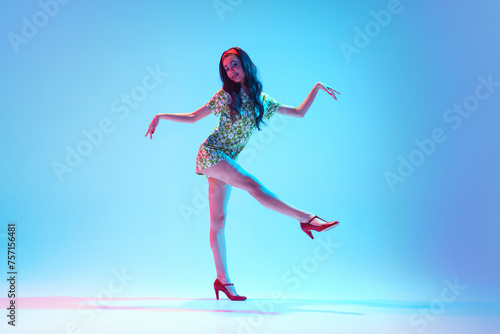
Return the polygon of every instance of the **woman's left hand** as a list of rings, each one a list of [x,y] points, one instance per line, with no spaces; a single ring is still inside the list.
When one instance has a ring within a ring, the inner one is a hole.
[[[147,132],[145,136],[150,135],[150,139],[152,139],[152,134],[154,134],[155,130],[158,125],[159,121],[159,119],[158,115],[155,115],[155,116],[150,124]]]
[[[336,100],[337,100],[337,98],[335,94],[341,95],[341,93],[335,90],[327,85],[323,83],[319,82],[317,84],[319,88],[325,91],[330,95]]]

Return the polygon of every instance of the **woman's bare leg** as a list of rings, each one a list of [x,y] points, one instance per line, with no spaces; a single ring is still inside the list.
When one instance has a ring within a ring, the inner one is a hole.
[[[209,194],[210,216],[211,223],[210,228],[210,243],[214,258],[217,275],[217,279],[223,284],[231,283],[230,280],[227,268],[226,248],[225,237],[225,225],[227,209],[227,204],[231,190],[231,185],[225,183],[215,178],[210,177],[208,178],[209,186]],[[236,294],[233,286],[226,286],[230,293]]]
[[[202,171],[202,173],[212,178],[218,179],[226,184],[248,191],[259,203],[268,208],[298,220],[301,222],[306,222],[315,215],[298,209],[281,200],[273,193],[266,188],[253,176],[244,170],[233,160],[228,159],[220,162]],[[317,225],[322,225],[321,221],[315,219],[310,223]]]

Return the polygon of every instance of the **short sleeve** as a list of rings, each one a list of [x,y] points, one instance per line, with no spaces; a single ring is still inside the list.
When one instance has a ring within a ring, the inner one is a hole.
[[[269,120],[282,105],[282,104],[278,102],[267,94],[265,93],[261,93],[262,100],[264,109],[264,119],[265,119]]]
[[[222,89],[220,89],[206,104],[206,105],[211,111],[214,115],[219,116],[223,111],[228,110],[229,102],[230,95]]]

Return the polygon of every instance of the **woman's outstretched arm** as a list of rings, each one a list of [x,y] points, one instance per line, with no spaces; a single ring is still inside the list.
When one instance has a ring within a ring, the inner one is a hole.
[[[206,106],[204,106],[191,113],[181,113],[177,114],[163,113],[155,115],[151,123],[145,136],[150,135],[150,139],[152,139],[152,135],[155,131],[155,130],[158,125],[160,119],[178,122],[187,123],[193,123],[209,115],[212,111]]]
[[[313,88],[309,94],[299,107],[295,107],[297,108],[286,106],[281,106],[277,111],[278,113],[289,116],[298,117],[303,117],[310,107],[314,100],[317,94],[318,90],[322,89],[322,90],[326,91],[329,95],[333,96],[334,99],[337,100],[336,94],[341,94],[325,84],[318,82]]]

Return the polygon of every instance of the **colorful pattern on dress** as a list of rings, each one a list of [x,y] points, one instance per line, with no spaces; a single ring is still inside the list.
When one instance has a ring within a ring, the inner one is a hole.
[[[215,115],[220,117],[219,124],[208,138],[200,147],[196,161],[196,174],[203,175],[200,171],[228,158],[232,159],[236,161],[239,154],[248,142],[253,132],[257,129],[255,124],[256,114],[255,110],[247,94],[242,88],[240,92],[242,100],[242,106],[240,112],[241,117],[237,119],[233,122],[230,115],[229,104],[231,100],[230,94],[221,89],[210,99],[206,105]],[[261,93],[261,98],[264,108],[264,112],[263,121],[269,120],[282,105],[265,93]]]

